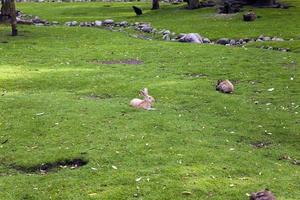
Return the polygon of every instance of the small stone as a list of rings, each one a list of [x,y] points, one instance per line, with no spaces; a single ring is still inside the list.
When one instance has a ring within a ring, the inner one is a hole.
[[[149,26],[145,26],[141,28],[141,31],[148,33],[151,33],[153,29],[153,28]]]
[[[170,36],[168,34],[164,34],[166,35],[163,35],[162,39],[165,40],[169,41],[170,40]]]
[[[114,24],[114,20],[110,19],[107,19],[103,21],[103,25],[113,25]]]
[[[102,21],[96,20],[95,23],[96,28],[97,27],[101,27],[102,25]]]
[[[169,35],[171,32],[168,30],[167,30],[163,32],[163,35]]]
[[[211,43],[211,40],[208,38],[203,38],[203,43]]]
[[[71,22],[66,22],[65,25],[67,26],[71,26]]]
[[[126,27],[130,25],[129,24],[127,21],[123,21],[118,24],[122,27]]]
[[[229,44],[230,40],[227,38],[222,38],[218,40],[217,43],[218,44],[224,45]]]
[[[229,43],[231,45],[235,45],[236,43],[236,41],[232,39],[231,39]]]
[[[86,26],[86,22],[81,22],[80,21],[79,26],[82,27]]]
[[[270,41],[272,39],[269,37],[263,37],[262,40],[265,41]]]

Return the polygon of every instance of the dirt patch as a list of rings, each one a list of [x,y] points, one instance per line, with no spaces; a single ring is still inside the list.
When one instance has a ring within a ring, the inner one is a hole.
[[[52,172],[57,171],[60,169],[66,169],[64,168],[75,169],[81,167],[87,164],[88,162],[89,161],[79,158],[75,158],[73,159],[59,160],[59,161],[48,163],[44,163],[32,166],[28,166],[15,165],[11,165],[10,168],[11,168],[24,173],[38,173],[45,174],[49,172]]]
[[[255,141],[257,142],[252,142],[251,145],[255,148],[264,148],[269,146],[273,143],[266,141]]]
[[[92,63],[99,64],[103,64],[110,65],[119,64],[134,65],[139,65],[144,63],[143,61],[135,59],[126,59],[122,60],[118,60],[102,61],[95,61]]]
[[[91,100],[95,100],[108,99],[113,98],[113,95],[109,94],[89,94],[91,95],[87,95],[86,98]]]

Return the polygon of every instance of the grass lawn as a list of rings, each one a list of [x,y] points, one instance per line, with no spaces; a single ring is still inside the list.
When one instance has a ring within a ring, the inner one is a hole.
[[[181,9],[182,5],[173,6],[163,5],[160,11],[149,11],[150,3],[22,3],[17,7],[26,13],[38,15],[42,18],[63,22],[72,20],[83,21],[111,18],[115,20],[142,21],[151,22],[156,28],[167,28],[177,32],[197,32],[211,38],[230,37],[256,37],[262,34],[295,39],[284,43],[269,43],[276,46],[291,47],[293,51],[289,53],[256,48],[257,43],[251,44],[245,48],[158,41],[149,41],[132,38],[124,34],[101,29],[58,26],[50,27],[19,26],[20,37],[8,37],[9,27],[0,25],[0,199],[10,200],[19,199],[160,199],[196,199],[233,200],[248,199],[247,193],[267,188],[274,192],[278,200],[300,200],[300,166],[293,164],[294,159],[300,161],[300,93],[299,84],[300,42],[299,1],[290,0],[295,7],[288,9],[256,9],[262,18],[250,24],[240,21],[241,14],[225,19],[215,15],[215,9],[204,9],[189,11]],[[155,111],[137,110],[129,106],[129,101],[138,96],[138,90],[148,86],[150,94],[156,98]],[[89,163],[76,169],[59,167],[45,174],[32,169],[44,163],[57,162],[77,158],[81,158]],[[230,95],[222,94],[215,91],[216,80],[227,78],[235,82],[236,92]],[[137,65],[117,64],[103,64],[103,61],[131,60],[132,58],[143,62]],[[131,7],[136,4],[146,9],[144,17],[133,17]],[[261,143],[267,144],[263,148],[254,147]]]

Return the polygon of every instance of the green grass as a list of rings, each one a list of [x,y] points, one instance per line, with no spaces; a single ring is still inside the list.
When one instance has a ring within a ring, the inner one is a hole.
[[[276,15],[276,19],[263,16],[262,21],[254,22],[255,29],[244,28],[238,17],[227,21],[230,26],[237,26],[229,31],[223,19],[203,22],[203,16],[214,16],[214,11],[209,9],[188,11],[165,5],[161,11],[146,11],[146,15],[137,19],[129,8],[132,4],[115,3],[110,7],[105,7],[106,3],[42,4],[25,3],[17,6],[23,10],[50,20],[66,21],[75,19],[81,21],[110,18],[117,20],[151,21],[154,26],[169,28],[177,32],[199,32],[213,38],[226,37],[246,37],[279,33],[284,37],[297,39],[283,44],[294,47],[295,52],[289,53],[264,50],[252,47],[240,48],[215,45],[200,45],[158,41],[147,41],[131,38],[122,33],[111,32],[103,29],[84,28],[20,26],[20,37],[8,37],[9,27],[0,27],[0,133],[0,199],[181,199],[234,199],[247,199],[246,193],[266,188],[271,189],[279,200],[299,200],[300,168],[289,161],[278,159],[284,154],[300,160],[299,109],[299,54],[297,50],[299,29],[296,13],[300,6],[295,0],[296,7],[288,10],[259,9],[267,16]],[[77,157],[85,158],[90,163],[78,169],[62,169],[43,175],[36,173],[24,173],[13,169],[13,165],[28,167],[39,164]],[[156,98],[156,111],[151,112],[130,108],[128,103],[144,87],[148,87],[151,95]],[[235,81],[236,91],[231,96],[215,92],[214,85],[216,80],[225,78]],[[138,59],[145,63],[140,65],[104,65],[94,61]],[[261,149],[253,148],[251,143],[258,141],[271,142],[270,146]],[[201,78],[192,77],[187,74],[206,74]],[[178,12],[178,23],[174,18],[166,18]],[[182,191],[190,191],[191,195],[182,195]],[[209,28],[217,26],[219,32]],[[275,88],[273,92],[268,92],[268,88]],[[200,26],[193,26],[195,20]],[[139,4],[146,8],[149,4]],[[90,98],[95,94],[100,98]],[[265,27],[273,22],[273,26]],[[284,25],[284,20],[290,21]]]

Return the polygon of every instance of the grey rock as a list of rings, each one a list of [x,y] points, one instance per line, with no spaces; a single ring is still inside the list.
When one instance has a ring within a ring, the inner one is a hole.
[[[114,20],[110,19],[107,19],[103,21],[103,25],[113,25],[114,24]]]
[[[78,22],[77,21],[74,21],[70,22],[65,23],[69,26],[77,26],[78,24]]]
[[[165,40],[170,41],[170,37],[169,34],[164,34],[166,35],[163,35],[162,39]]]
[[[94,25],[97,27],[101,27],[103,23],[101,22],[103,21],[97,20],[94,22]]]
[[[32,22],[36,24],[41,23],[43,23],[43,19],[42,21],[38,16],[35,16],[32,20]]]
[[[78,24],[78,22],[76,21],[72,21],[71,24],[71,26],[77,26]]]
[[[163,34],[164,35],[168,35],[172,33],[168,30],[164,30],[166,31],[163,31],[162,35]]]
[[[86,22],[81,22],[80,21],[79,26],[82,27],[86,26]]]
[[[203,38],[203,43],[211,43],[211,40],[208,38]]]
[[[145,26],[141,28],[141,31],[148,33],[151,33],[153,29],[153,28],[149,26]]]
[[[229,44],[233,46],[234,45],[236,45],[236,41],[232,39],[231,39],[229,43]]]
[[[66,22],[65,25],[67,26],[71,26],[71,22]]]
[[[217,43],[218,44],[225,45],[230,43],[230,40],[227,38],[222,38],[218,40]]]
[[[263,37],[262,40],[265,41],[270,41],[272,39],[269,37]]]
[[[256,41],[257,42],[263,42],[263,40],[258,38]]]
[[[275,37],[271,39],[273,40],[271,41],[277,41],[280,42],[285,40],[283,38],[279,38]]]
[[[201,36],[197,33],[188,33],[190,34],[186,34],[180,38],[179,37],[179,42],[183,42],[198,43],[203,43],[203,40]]]
[[[129,26],[129,23],[127,21],[123,21],[119,23],[120,26],[125,27]]]

